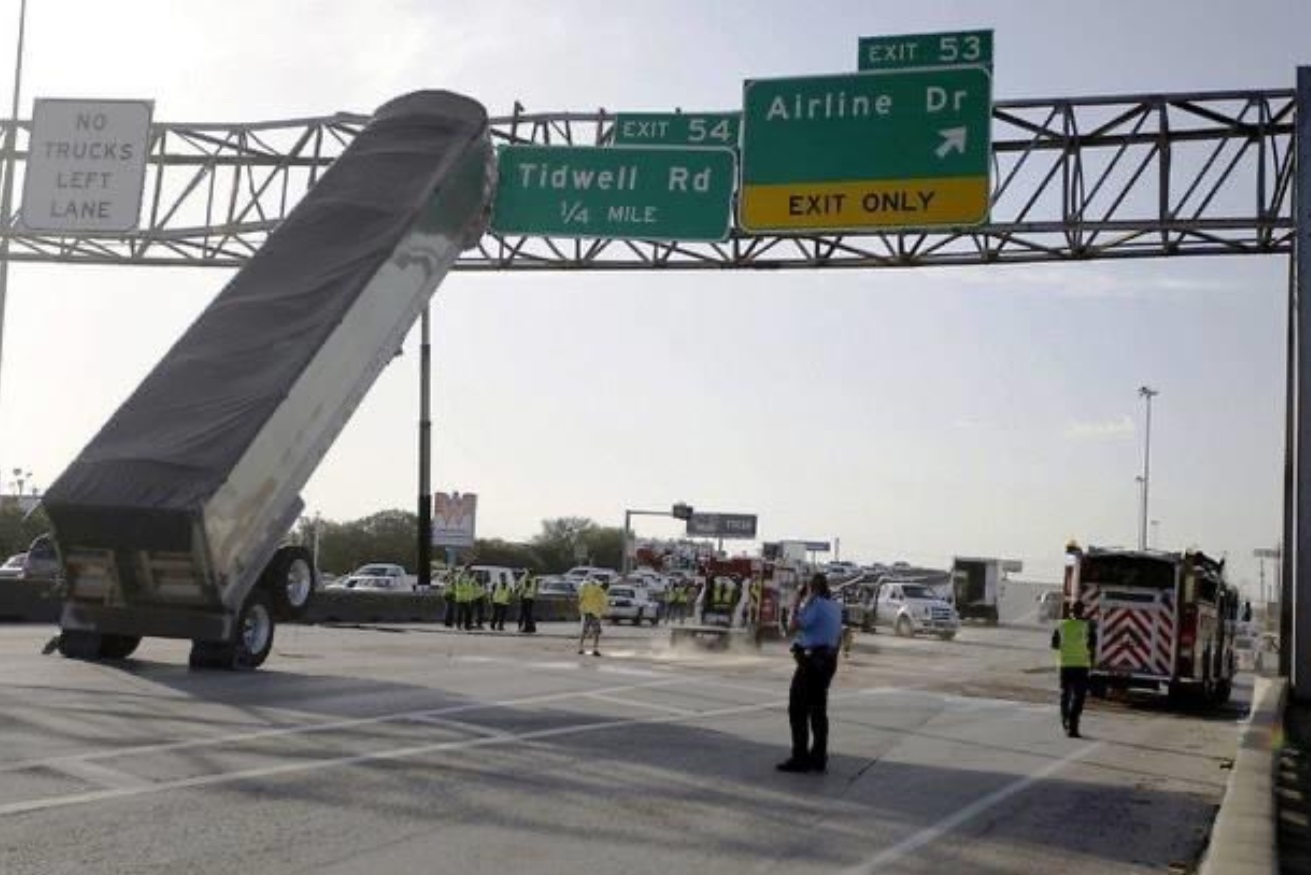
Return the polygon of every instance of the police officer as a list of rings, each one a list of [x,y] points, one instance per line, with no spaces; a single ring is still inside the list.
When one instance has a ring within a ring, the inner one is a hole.
[[[526,571],[519,587],[520,599],[520,612],[518,624],[520,631],[526,634],[532,634],[536,632],[536,628],[534,614],[535,602],[537,594],[538,581],[531,571]]]
[[[828,690],[835,671],[842,627],[841,607],[831,600],[827,580],[824,574],[815,574],[802,593],[804,600],[793,614],[790,630],[797,635],[791,648],[797,665],[790,689],[788,713],[792,740],[791,756],[776,766],[781,772],[826,772],[828,732],[827,701]]]
[[[1085,609],[1082,601],[1074,601],[1070,607],[1070,617],[1060,622],[1051,639],[1051,647],[1059,652],[1061,698],[1060,707],[1062,725],[1069,737],[1080,738],[1079,723],[1089,684],[1089,674],[1095,649],[1096,633],[1095,626],[1084,618]]]
[[[509,584],[502,575],[494,585],[491,596],[492,608],[491,629],[497,631],[504,631],[505,619],[511,599],[511,589]]]

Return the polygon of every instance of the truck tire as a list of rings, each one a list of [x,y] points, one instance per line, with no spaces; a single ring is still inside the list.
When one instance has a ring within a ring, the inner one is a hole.
[[[317,572],[310,552],[305,547],[290,545],[278,548],[261,576],[258,587],[268,592],[275,618],[282,620],[298,619],[304,614],[317,587]]]
[[[141,636],[118,635],[106,634],[101,636],[99,651],[100,658],[114,660],[122,660],[128,658],[137,648],[141,641]]]
[[[231,668],[235,670],[254,670],[264,662],[271,651],[276,623],[269,593],[258,587],[251,592],[242,608],[237,620],[235,638],[232,644]]]
[[[219,669],[228,668],[232,665],[233,648],[231,644],[224,642],[193,640],[192,647],[189,658],[189,666],[194,669]]]
[[[95,661],[101,658],[101,645],[102,637],[99,633],[80,630],[62,630],[57,644],[60,654],[66,658],[88,661]]]

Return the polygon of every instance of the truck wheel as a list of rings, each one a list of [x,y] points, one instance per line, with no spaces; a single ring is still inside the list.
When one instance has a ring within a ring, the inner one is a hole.
[[[275,621],[269,594],[257,587],[248,596],[238,618],[235,639],[232,644],[232,655],[231,668],[239,670],[252,670],[259,667],[270,653],[274,639]]]
[[[895,625],[895,632],[898,636],[907,637],[913,635],[913,628],[910,620],[903,616],[898,618]]]
[[[303,615],[315,591],[318,571],[314,568],[312,556],[308,550],[299,546],[285,546],[278,549],[261,576],[259,587],[266,590],[271,598],[271,606],[276,618],[285,620],[296,619]]]
[[[115,635],[107,634],[101,636],[99,651],[99,656],[104,659],[119,660],[128,658],[137,648],[141,641],[141,636]]]
[[[61,655],[67,658],[88,661],[94,661],[99,659],[101,655],[101,644],[102,636],[98,633],[79,630],[62,630],[58,642],[58,649]]]

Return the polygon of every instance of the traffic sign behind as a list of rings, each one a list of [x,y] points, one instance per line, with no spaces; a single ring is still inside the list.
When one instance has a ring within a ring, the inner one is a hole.
[[[989,209],[991,141],[991,74],[982,66],[964,66],[955,68],[848,74],[746,82],[739,222],[751,232],[841,230],[972,225],[986,221]]]
[[[993,32],[988,30],[962,32],[870,37],[860,38],[858,68],[863,71],[968,65],[982,65],[991,70],[993,61]]]
[[[716,146],[736,148],[739,142],[740,112],[721,112],[717,113],[617,113],[615,119],[612,143],[617,146],[648,145],[687,146]]]
[[[514,145],[503,148],[499,154],[499,183],[491,224],[494,231],[505,234],[658,240],[721,240],[728,236],[735,171],[735,156],[731,149],[702,148],[630,147],[620,149]]]
[[[710,513],[694,512],[688,520],[686,532],[688,536],[755,540],[757,529],[757,516],[752,514]]]

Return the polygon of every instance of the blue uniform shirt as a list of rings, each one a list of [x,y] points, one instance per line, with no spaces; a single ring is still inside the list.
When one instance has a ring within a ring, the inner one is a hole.
[[[825,647],[837,649],[841,640],[842,628],[842,611],[840,606],[829,598],[810,598],[800,609],[797,615],[798,631],[796,644],[802,648]]]

